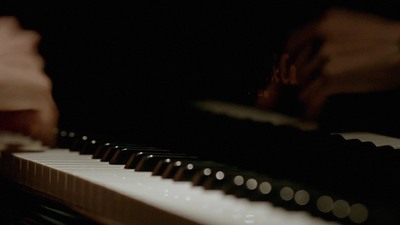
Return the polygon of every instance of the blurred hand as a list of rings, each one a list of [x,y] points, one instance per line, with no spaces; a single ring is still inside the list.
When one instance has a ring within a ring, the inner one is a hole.
[[[304,107],[303,113],[306,118],[315,119],[319,114],[324,104],[330,96],[342,93],[358,93],[389,90],[400,87],[400,22],[390,20],[369,14],[342,9],[334,8],[326,12],[320,19],[293,32],[288,40],[285,52],[280,63],[280,67],[275,73],[275,77],[288,78],[285,80],[271,81],[269,85],[264,92],[268,92],[269,87],[296,86],[299,92],[297,97]],[[263,101],[269,103],[278,101],[278,98],[265,100],[265,96]],[[274,103],[268,105],[263,108],[274,108]],[[283,95],[276,93],[271,95],[276,96]]]
[[[59,116],[57,107],[52,97],[52,83],[44,71],[44,61],[38,51],[38,44],[40,40],[40,35],[34,31],[23,29],[15,17],[0,17],[0,130],[4,130],[21,133],[42,141],[44,145],[52,146],[55,144],[56,130]]]

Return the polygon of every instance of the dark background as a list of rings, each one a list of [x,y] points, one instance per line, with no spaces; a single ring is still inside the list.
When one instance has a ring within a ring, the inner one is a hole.
[[[300,153],[308,151],[299,147],[292,148],[296,165],[282,157],[281,148],[270,151],[264,134],[264,127],[244,124],[247,129],[235,133],[237,126],[225,133],[223,128],[212,130],[196,130],[186,113],[185,106],[196,100],[209,99],[229,101],[254,106],[254,92],[265,84],[265,80],[271,70],[274,53],[279,52],[291,30],[318,17],[326,8],[335,5],[373,12],[394,18],[400,15],[389,0],[374,1],[370,0],[350,1],[265,1],[182,1],[178,3],[169,1],[66,1],[34,1],[0,0],[0,14],[17,16],[24,27],[38,31],[43,38],[39,49],[46,61],[46,71],[54,83],[54,96],[60,111],[60,128],[85,134],[104,135],[113,140],[120,138],[135,142],[139,139],[169,143],[183,142],[179,146],[207,157],[230,162],[253,169],[285,174],[285,170],[303,162],[295,157],[308,158]],[[364,130],[400,136],[399,91],[335,96],[328,103],[320,121],[323,128],[330,130]],[[6,220],[17,212],[35,212],[30,199],[25,204],[16,206],[15,187],[9,188],[1,183],[0,199],[11,204],[4,204],[1,221]],[[281,130],[275,134],[272,130],[272,142],[289,144],[293,141]],[[341,177],[340,182],[333,183],[339,179],[330,179],[334,186],[344,186],[346,190],[354,190],[360,186],[351,187]],[[214,121],[217,128],[226,124],[224,118]],[[372,190],[378,182],[361,187],[366,190]],[[304,179],[313,179],[313,176],[304,176],[303,170],[297,170]],[[180,132],[173,132],[179,128],[187,129]],[[388,210],[378,204],[380,210]],[[379,190],[388,187],[382,184]],[[389,207],[389,216],[394,207]],[[197,134],[198,138],[187,138]],[[349,191],[352,198],[356,193]],[[354,158],[346,158],[350,163]],[[385,181],[394,180],[392,176]],[[26,196],[16,193],[21,198]]]
[[[105,2],[95,1],[46,3],[42,2],[0,1],[0,12],[17,16],[25,28],[37,30],[42,36],[40,50],[47,63],[46,70],[54,84],[54,96],[61,113],[60,127],[65,129],[119,135],[133,135],[140,130],[157,128],[158,124],[179,114],[180,108],[195,100],[212,99],[229,101],[253,105],[255,91],[262,86],[271,69],[274,53],[279,51],[291,30],[317,17],[325,8],[334,5],[369,11],[392,17],[396,16],[395,7],[388,7],[384,1],[354,1],[307,2],[295,3],[288,1],[233,2],[229,1],[194,1],[186,2],[138,1],[126,3],[122,1]],[[375,108],[387,107],[385,101],[395,100],[398,96],[388,98],[387,93],[378,93],[365,101],[363,96],[352,96],[333,100],[322,120],[329,127],[369,129],[375,127],[384,132],[398,126],[399,122],[393,122],[392,117],[397,118],[397,112],[391,107],[383,113]]]

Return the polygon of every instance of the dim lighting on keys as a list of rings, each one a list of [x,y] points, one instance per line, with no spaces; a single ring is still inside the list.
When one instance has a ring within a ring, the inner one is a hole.
[[[258,184],[256,180],[252,178],[250,180],[249,178],[246,182],[246,187],[250,190],[254,190],[256,189]]]
[[[189,170],[193,170],[194,169],[194,165],[190,163],[186,165],[186,168]]]
[[[292,188],[288,187],[283,187],[280,192],[280,194],[281,198],[285,201],[289,201],[293,199],[294,195],[294,192]]]
[[[338,200],[334,202],[332,211],[335,216],[339,218],[344,218],[348,216],[350,212],[350,206],[348,202],[344,200]]]
[[[297,204],[302,206],[307,205],[310,200],[310,196],[308,192],[304,190],[300,190],[296,192],[294,196],[295,201]]]
[[[319,197],[317,201],[317,207],[321,212],[326,213],[330,212],[333,208],[333,199],[329,196],[326,195]]]
[[[363,223],[367,220],[368,216],[368,211],[367,207],[362,204],[356,203],[357,204],[353,204],[350,208],[350,212],[349,217],[352,222],[360,224]]]
[[[233,180],[233,181],[236,186],[240,186],[244,184],[244,180],[243,176],[237,175],[239,176],[235,176]]]
[[[329,196],[325,195],[320,197],[317,201],[317,207],[321,212],[326,213],[332,212],[332,214],[338,218],[342,219],[348,217],[353,223],[357,224],[361,224],[367,221],[368,217],[368,209],[365,205],[358,203],[356,203],[350,206],[350,205],[347,201],[340,199],[335,201]]]
[[[207,176],[211,175],[212,172],[210,168],[206,168],[203,170],[203,174]]]
[[[268,194],[272,191],[272,187],[270,183],[266,181],[262,182],[259,186],[259,191],[263,194]]]
[[[217,180],[221,180],[224,179],[225,175],[224,172],[220,171],[219,171],[217,172],[216,172],[215,176]]]

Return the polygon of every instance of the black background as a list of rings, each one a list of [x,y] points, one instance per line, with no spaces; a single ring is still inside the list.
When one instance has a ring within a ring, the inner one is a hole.
[[[345,1],[313,2],[302,1],[298,3],[287,1],[240,2],[230,1],[200,1],[180,2],[146,1],[124,2],[115,1],[56,2],[49,3],[39,2],[1,1],[0,10],[2,14],[16,15],[25,28],[37,30],[42,36],[40,50],[47,63],[46,71],[53,81],[54,87],[54,96],[61,113],[60,127],[68,129],[90,132],[131,135],[142,129],[155,129],[158,123],[176,115],[181,106],[196,100],[207,99],[225,100],[251,105],[254,101],[254,91],[262,86],[271,69],[274,54],[283,46],[285,39],[292,29],[317,17],[326,8],[333,5],[345,5],[352,8],[370,11],[395,17],[395,7],[388,7],[384,2],[366,1],[353,1],[349,3]],[[371,98],[367,101],[362,97],[356,95],[344,100],[334,100],[323,119],[327,126],[359,127],[368,129],[376,125],[386,131],[398,126],[399,122],[393,122],[392,118],[397,116],[392,106],[384,114],[371,103]],[[388,102],[386,93],[372,96],[381,107],[386,107],[382,102]]]
[[[181,141],[183,147],[207,157],[219,152],[214,158],[237,163],[253,169],[260,165],[259,170],[279,172],[283,169],[293,168],[290,162],[282,162],[279,157],[280,151],[267,151],[263,134],[264,127],[256,126],[237,132],[234,128],[243,126],[234,126],[224,135],[224,129],[200,130],[185,125],[187,119],[184,108],[194,100],[211,99],[230,101],[250,105],[254,104],[254,91],[263,86],[273,64],[273,54],[281,49],[287,36],[294,28],[318,17],[328,6],[341,5],[393,17],[400,16],[398,9],[388,1],[328,1],[324,2],[300,1],[296,2],[284,0],[278,1],[184,1],[180,2],[162,1],[54,1],[50,2],[32,1],[0,1],[0,14],[17,16],[24,27],[38,31],[42,37],[40,50],[46,61],[46,71],[54,84],[54,96],[60,111],[60,128],[90,134],[133,140],[160,137],[157,141],[175,144]],[[391,92],[334,96],[327,105],[320,122],[327,130],[360,130],[378,132],[400,136],[399,102],[400,92],[396,90]],[[2,201],[13,203],[1,208],[7,214],[1,217],[2,221],[15,216],[15,212],[33,211],[29,201],[21,209],[21,204],[15,207],[14,187],[0,191]],[[198,135],[197,139],[174,137],[174,122],[188,131],[185,137]],[[284,133],[277,133],[275,142],[290,144]],[[294,147],[295,163],[304,163],[295,157],[308,151]],[[341,181],[336,184],[347,188],[346,183]],[[214,123],[224,125],[224,118]],[[269,159],[273,163],[265,163],[264,159]],[[301,179],[314,177],[301,175]],[[196,144],[197,148],[186,148]],[[353,159],[346,158],[350,163]]]

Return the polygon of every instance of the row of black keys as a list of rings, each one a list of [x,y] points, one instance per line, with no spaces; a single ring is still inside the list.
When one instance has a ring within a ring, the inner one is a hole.
[[[209,190],[220,190],[227,194],[242,198],[246,198],[252,201],[268,201],[278,206],[291,210],[303,210],[329,221],[333,220],[345,224],[372,224],[377,220],[382,221],[379,217],[375,218],[368,206],[352,199],[346,199],[331,192],[324,192],[300,183],[273,177],[263,174],[218,162],[203,159],[198,156],[157,147],[129,144],[102,142],[91,139],[86,136],[75,137],[74,133],[60,132],[59,145],[85,155],[92,155],[92,159],[98,159],[103,162],[111,164],[124,165],[124,169],[133,169],[137,172],[144,171],[151,172],[152,175],[176,181],[189,181],[195,186],[200,186]]]

